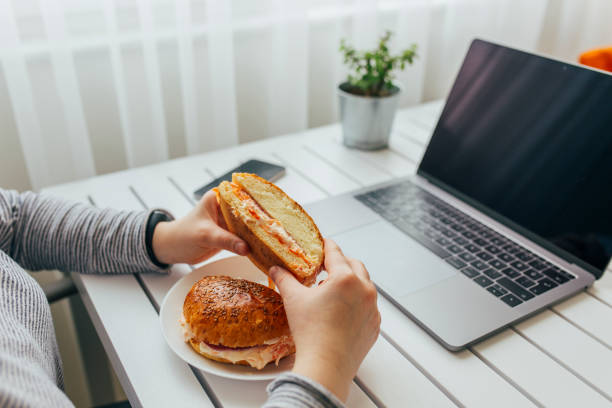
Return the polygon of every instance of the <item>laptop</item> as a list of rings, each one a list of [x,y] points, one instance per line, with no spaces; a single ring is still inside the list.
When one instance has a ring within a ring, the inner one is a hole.
[[[415,176],[399,179],[315,203],[307,208],[324,234],[336,240],[345,254],[362,260],[381,293],[449,350],[459,350],[586,288],[604,272],[612,252],[612,76],[603,72],[536,55],[477,39],[472,42]]]

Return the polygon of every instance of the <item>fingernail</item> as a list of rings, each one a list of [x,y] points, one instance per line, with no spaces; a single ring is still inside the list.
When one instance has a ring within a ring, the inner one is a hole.
[[[246,254],[248,251],[248,249],[245,243],[239,241],[234,244],[234,251],[237,253],[242,254]]]
[[[280,269],[278,266],[274,266],[269,269],[269,272],[270,276],[273,280],[277,280],[275,279],[277,275],[280,271]]]

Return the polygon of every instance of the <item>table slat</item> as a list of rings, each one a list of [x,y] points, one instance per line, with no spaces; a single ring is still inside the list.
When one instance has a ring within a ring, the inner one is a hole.
[[[401,118],[400,121],[407,120],[427,130],[433,130],[436,124],[444,106],[444,100],[437,100],[407,109],[400,110],[397,115],[398,118]]]
[[[382,317],[382,329],[393,341],[395,346],[399,348],[422,368],[453,396],[462,406],[475,407],[490,407],[493,400],[496,407],[527,407],[535,405],[509,383],[468,350],[452,353],[444,348],[387,300],[383,296],[379,296],[379,307]],[[508,354],[517,357],[512,350],[507,350]]]
[[[358,377],[364,384],[370,393],[376,396],[385,406],[392,407],[398,406],[421,407],[456,407],[454,403],[413,365],[405,357],[398,358],[397,350],[385,339],[381,336],[374,345],[372,349],[363,362],[358,372]]]
[[[544,406],[559,407],[575,407],[579,406],[598,407],[609,407],[611,402],[569,371],[560,365],[526,339],[518,335],[512,329],[508,329],[503,332],[474,346],[473,349],[487,361],[498,369],[513,383],[520,387]]]
[[[580,293],[552,308],[562,316],[591,334],[609,347],[612,347],[612,308],[587,293]],[[608,324],[602,324],[602,322],[608,322]],[[612,384],[612,376],[610,381]]]
[[[393,131],[396,135],[397,134],[402,137],[412,140],[417,143],[423,145],[427,145],[431,136],[433,129],[426,128],[422,126],[415,124],[413,119],[402,116],[398,116],[394,124]]]
[[[591,294],[607,304],[608,306],[612,307],[612,270],[608,268],[604,273],[602,277],[591,286],[587,291]]]
[[[416,164],[412,162],[402,155],[388,149],[374,150],[369,151],[365,150],[349,149],[342,145],[342,131],[339,124],[336,124],[308,130],[302,133],[302,142],[306,144],[311,143],[311,148],[320,152],[323,150],[315,148],[320,144],[325,145],[333,145],[335,150],[343,149],[349,155],[358,158],[357,167],[364,165],[371,167],[372,166],[390,176],[401,177],[414,174],[416,170]],[[365,184],[370,184],[369,179]],[[350,159],[353,163],[355,159]]]
[[[516,330],[556,359],[568,367],[575,373],[585,379],[596,388],[609,397],[612,395],[612,348],[607,347],[584,332],[575,328],[571,323],[547,309],[538,315],[516,326]]]
[[[319,186],[328,193],[333,192],[335,194],[342,193],[357,189],[360,185],[353,179],[348,177],[345,173],[341,173],[330,164],[302,148],[298,149],[290,148],[279,153],[278,148],[275,155],[288,166],[292,167],[302,175],[313,183]]]
[[[409,161],[417,168],[422,156],[424,152],[423,146],[409,139],[400,136],[395,132],[391,137],[389,143],[389,148],[398,153],[404,156]]]
[[[389,178],[389,173],[383,171],[365,161],[358,156],[351,153],[349,150],[326,137],[320,141],[318,141],[305,148],[329,163],[332,163],[335,168],[350,172],[352,179],[362,185],[369,185],[387,181]]]

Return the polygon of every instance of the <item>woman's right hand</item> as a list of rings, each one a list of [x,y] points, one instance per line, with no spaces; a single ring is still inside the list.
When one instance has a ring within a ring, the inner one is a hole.
[[[296,347],[296,358],[293,371],[317,381],[345,402],[348,394],[349,386],[365,356],[376,340],[380,330],[380,314],[377,308],[377,292],[364,265],[359,261],[345,257],[334,241],[326,239],[324,244],[325,254],[325,268],[329,275],[324,284],[309,288],[300,284],[291,273],[277,266],[270,269],[270,275],[279,289],[283,301],[289,324]]]

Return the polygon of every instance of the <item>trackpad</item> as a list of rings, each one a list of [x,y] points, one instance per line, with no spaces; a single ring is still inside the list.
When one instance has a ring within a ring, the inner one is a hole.
[[[455,275],[457,271],[430,251],[395,228],[385,222],[377,222],[332,236],[347,256],[361,260],[367,268],[373,281],[389,294],[395,298],[417,291]]]

